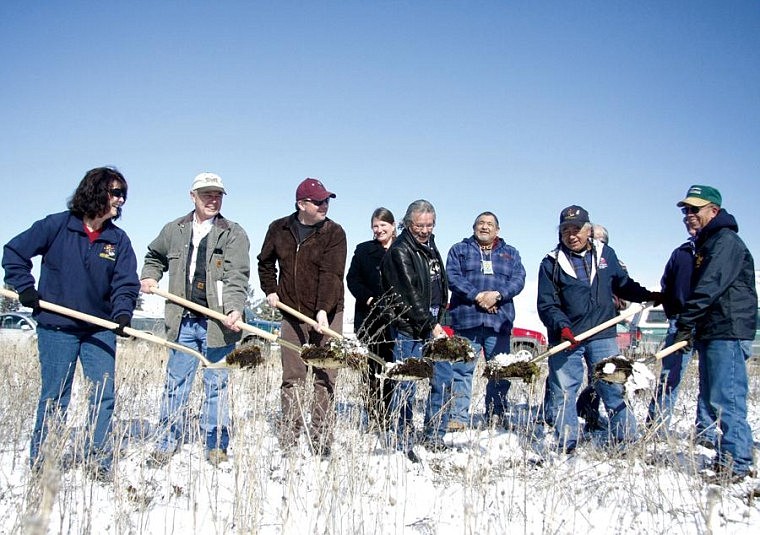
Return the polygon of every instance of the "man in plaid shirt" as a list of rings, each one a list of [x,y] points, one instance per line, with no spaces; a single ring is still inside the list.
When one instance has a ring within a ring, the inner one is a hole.
[[[491,360],[496,354],[510,352],[510,336],[515,314],[513,298],[522,291],[525,281],[525,272],[518,251],[498,236],[500,228],[497,216],[491,212],[484,212],[477,216],[473,228],[473,235],[454,245],[449,251],[446,266],[451,294],[449,310],[454,333],[469,339],[476,356],[483,350],[486,360]],[[453,387],[454,399],[449,420],[449,430],[456,431],[465,428],[469,419],[473,375],[477,360],[453,364]],[[502,423],[510,382],[506,380],[489,380],[486,390],[486,418]]]

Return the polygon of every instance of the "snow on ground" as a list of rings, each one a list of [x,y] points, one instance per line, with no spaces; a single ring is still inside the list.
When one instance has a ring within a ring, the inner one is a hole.
[[[146,461],[150,452],[162,382],[161,358],[153,349],[135,345],[133,360],[121,358],[116,433],[121,439],[115,482],[104,484],[90,479],[76,463],[67,469],[45,471],[37,484],[29,477],[27,447],[39,373],[31,359],[21,359],[0,382],[0,390],[9,404],[3,411],[4,430],[0,436],[0,533],[370,533],[605,533],[755,533],[760,522],[760,506],[756,501],[760,479],[727,486],[706,485],[697,472],[710,464],[713,451],[694,445],[690,433],[695,403],[695,377],[688,376],[676,411],[673,436],[665,440],[648,435],[626,452],[609,451],[599,435],[586,435],[574,456],[554,452],[551,429],[537,422],[534,414],[543,392],[517,382],[510,393],[512,408],[508,429],[488,427],[474,415],[472,429],[446,435],[448,451],[432,454],[419,446],[415,447],[423,462],[415,463],[385,445],[386,435],[366,428],[359,401],[358,375],[341,371],[336,399],[336,430],[332,457],[325,459],[311,455],[303,438],[296,449],[284,454],[275,438],[279,393],[279,368],[276,361],[255,371],[235,370],[231,381],[235,427],[228,461],[215,468],[206,462],[200,444],[191,438],[164,468],[149,467]],[[83,411],[81,391],[74,401],[68,437],[60,455],[76,450]],[[760,379],[755,366],[751,389],[751,422],[757,446],[760,435]],[[642,416],[649,392],[633,401],[637,415]],[[418,397],[416,416],[419,429],[425,387]],[[483,381],[478,381],[474,399],[482,405]],[[200,388],[195,389],[193,401],[195,415],[200,401]]]

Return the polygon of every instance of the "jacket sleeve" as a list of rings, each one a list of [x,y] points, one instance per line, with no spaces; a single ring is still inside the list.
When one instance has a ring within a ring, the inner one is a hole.
[[[434,326],[436,321],[413,282],[418,275],[415,271],[413,258],[402,247],[397,248],[391,247],[383,259],[384,279],[387,271],[387,283],[404,301],[398,305],[397,309],[407,321],[411,327],[419,332],[429,331]]]
[[[610,275],[612,279],[612,291],[615,296],[627,300],[635,302],[643,302],[651,298],[651,291],[642,286],[630,277],[627,270],[621,264],[618,259],[614,250],[605,245],[603,249],[604,251],[604,257],[607,261],[608,269],[612,271]]]
[[[478,288],[465,276],[465,270],[462,263],[466,263],[466,250],[463,251],[462,242],[451,247],[448,253],[446,263],[446,273],[450,290],[454,294],[465,303],[474,303],[476,297],[479,292]]]
[[[137,274],[137,262],[135,253],[130,240],[126,234],[122,233],[119,248],[120,253],[117,258],[115,269],[111,281],[111,292],[112,318],[115,319],[123,315],[127,315],[131,318],[135,309],[140,288],[140,284]]]
[[[248,288],[250,276],[250,245],[248,237],[243,228],[237,224],[233,224],[227,241],[224,259],[223,281],[224,285],[223,298],[224,313],[228,314],[233,311],[243,312],[248,294]]]
[[[351,263],[346,278],[346,282],[349,290],[360,306],[365,307],[370,297],[374,297],[374,292],[366,280],[366,276],[363,271],[363,262],[366,261],[367,252],[363,244],[358,244],[352,257]]]
[[[555,260],[546,257],[542,262],[539,269],[538,280],[537,309],[539,317],[546,327],[550,341],[554,342],[558,340],[560,331],[565,327],[569,327],[573,324],[562,309],[562,304],[560,300],[559,292],[553,280],[552,275]]]
[[[698,320],[725,292],[739,276],[742,269],[742,263],[735,260],[744,256],[745,250],[741,243],[730,236],[725,234],[717,238],[713,246],[708,249],[704,248],[699,252],[702,256],[699,271],[699,276],[686,303],[684,312],[679,316],[678,323],[679,328],[693,328]]]
[[[60,226],[66,224],[66,220],[57,225],[51,215],[44,219],[37,221],[32,226],[9,241],[4,247],[2,262],[5,274],[4,279],[5,283],[17,292],[21,292],[35,285],[35,281],[31,272],[33,267],[32,258],[46,253]]]
[[[277,292],[277,256],[274,235],[276,223],[271,223],[268,229],[260,253],[257,257],[260,286],[265,295]]]
[[[148,246],[148,250],[144,259],[143,267],[140,275],[140,279],[152,278],[157,281],[161,280],[164,274],[169,268],[168,256],[169,252],[171,236],[170,227],[173,223],[164,226],[159,234]]]
[[[526,272],[521,262],[521,259],[519,253],[516,249],[510,247],[508,250],[511,256],[511,263],[510,276],[506,284],[502,285],[498,290],[502,296],[504,301],[510,300],[517,296],[524,288],[525,282]]]
[[[319,281],[317,292],[316,309],[328,312],[334,312],[342,301],[343,293],[343,283],[347,251],[347,244],[345,232],[339,225],[335,224],[335,228],[330,234],[330,239],[322,252],[319,268]]]

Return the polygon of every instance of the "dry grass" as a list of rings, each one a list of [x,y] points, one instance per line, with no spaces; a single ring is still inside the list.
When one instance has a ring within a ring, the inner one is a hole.
[[[404,456],[384,449],[379,433],[365,428],[358,372],[341,370],[336,398],[336,431],[332,457],[326,461],[309,454],[305,441],[286,454],[279,448],[275,432],[279,406],[279,359],[266,348],[267,363],[254,370],[232,370],[231,394],[234,423],[229,461],[214,469],[206,461],[198,441],[187,443],[165,468],[149,468],[145,462],[151,449],[164,375],[165,351],[141,342],[126,342],[119,350],[117,376],[118,397],[114,431],[118,442],[115,483],[105,485],[88,478],[81,467],[71,461],[83,447],[82,425],[86,410],[86,387],[78,373],[68,423],[49,440],[48,462],[39,479],[29,477],[28,444],[38,394],[39,374],[34,347],[3,347],[8,368],[0,377],[0,393],[5,401],[0,408],[0,533],[87,533],[108,530],[114,533],[352,533],[598,533],[621,532],[641,533],[750,532],[760,519],[760,508],[748,494],[749,487],[706,487],[696,474],[710,459],[708,451],[694,446],[690,436],[696,396],[694,364],[685,380],[674,418],[674,431],[667,441],[648,436],[624,454],[605,450],[598,436],[587,437],[573,458],[551,453],[552,437],[534,417],[542,396],[542,378],[530,385],[515,380],[509,395],[512,408],[509,430],[486,428],[447,436],[451,449],[441,454],[423,454],[423,464],[411,464]],[[760,370],[754,361],[750,394],[751,424],[756,437],[760,436]],[[422,405],[427,388],[422,382],[416,406],[416,425],[421,428]],[[190,404],[196,421],[202,393],[197,380]],[[479,364],[473,400],[482,402],[484,385]],[[650,393],[633,404],[641,422]],[[300,398],[308,404],[310,392],[305,390]]]

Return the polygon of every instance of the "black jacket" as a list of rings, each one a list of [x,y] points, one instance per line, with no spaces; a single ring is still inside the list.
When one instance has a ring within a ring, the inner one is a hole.
[[[435,245],[433,236],[430,237],[429,246],[420,245],[409,232],[404,230],[393,243],[381,262],[381,277],[383,289],[393,296],[393,304],[395,312],[394,325],[398,330],[409,334],[416,338],[424,339],[429,337],[434,326],[438,323],[442,323],[448,298],[448,284],[442,258]],[[437,316],[430,314],[431,298],[430,265],[432,260],[438,261],[440,269],[442,289],[441,306]]]
[[[380,273],[380,264],[386,252],[385,248],[376,240],[371,240],[357,245],[346,278],[348,289],[356,299],[354,315],[354,332],[357,333],[370,313],[371,306],[366,303],[372,297],[374,305],[383,292]]]
[[[689,240],[673,251],[662,276],[661,283],[664,310],[668,318],[675,318],[684,309],[684,304],[691,292],[691,283],[693,272],[695,245],[693,241]]]
[[[748,249],[738,235],[738,226],[734,217],[723,209],[699,232],[696,243],[696,252],[692,291],[678,320],[678,329],[696,328],[695,337],[700,340],[749,340],[755,338],[757,310],[757,295],[755,287],[755,276],[753,259]]]

